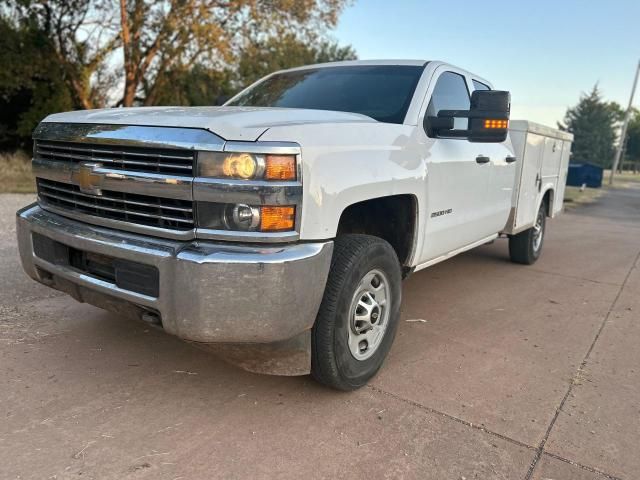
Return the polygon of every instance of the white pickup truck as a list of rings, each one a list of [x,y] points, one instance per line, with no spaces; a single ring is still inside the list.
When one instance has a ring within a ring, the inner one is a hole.
[[[355,61],[311,66],[276,72],[253,84],[220,107],[123,108],[62,113],[49,116],[34,131],[33,170],[37,180],[38,202],[17,212],[18,239],[23,267],[32,278],[83,301],[123,314],[132,314],[161,327],[167,332],[221,354],[226,359],[250,371],[285,375],[312,374],[318,381],[344,391],[362,386],[379,370],[391,346],[399,323],[403,277],[501,236],[508,236],[510,259],[527,265],[536,261],[542,249],[546,218],[560,213],[572,136],[524,121],[509,121],[509,92],[494,91],[489,81],[447,63],[418,61]]]

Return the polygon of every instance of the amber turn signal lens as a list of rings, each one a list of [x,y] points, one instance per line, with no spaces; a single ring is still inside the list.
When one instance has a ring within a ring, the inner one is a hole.
[[[490,119],[485,119],[484,122],[484,128],[487,129],[507,129],[508,127],[508,120]]]
[[[295,156],[291,155],[266,155],[265,162],[265,167],[264,178],[267,180],[296,180],[296,167]]]
[[[260,209],[260,230],[263,232],[269,232],[290,231],[294,229],[295,221],[295,206],[262,206]]]

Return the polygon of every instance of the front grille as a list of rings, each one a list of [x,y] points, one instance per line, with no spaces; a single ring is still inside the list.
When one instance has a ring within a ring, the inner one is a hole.
[[[73,212],[149,226],[175,230],[190,230],[194,228],[193,202],[189,201],[148,196],[144,195],[103,190],[101,197],[82,193],[78,187],[74,185],[37,178],[38,196],[43,203]]]
[[[119,146],[37,140],[34,151],[36,158],[51,161],[76,163],[87,161],[102,163],[105,168],[161,174],[169,174],[192,177],[195,154],[192,150],[162,149],[143,147]]]

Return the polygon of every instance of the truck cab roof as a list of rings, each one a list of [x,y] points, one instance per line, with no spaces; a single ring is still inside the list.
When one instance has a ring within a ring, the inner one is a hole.
[[[308,69],[333,67],[344,66],[364,66],[387,65],[423,66],[425,66],[431,62],[427,60],[415,59],[373,59],[371,60],[356,60],[332,62],[314,64],[282,70],[281,71],[303,70]]]

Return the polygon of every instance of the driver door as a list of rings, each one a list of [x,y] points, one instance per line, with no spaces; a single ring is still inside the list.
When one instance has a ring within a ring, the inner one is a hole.
[[[433,138],[428,136],[426,128],[422,133],[424,135],[425,157],[427,176],[425,184],[427,204],[426,220],[423,232],[424,241],[419,263],[423,263],[433,260],[485,238],[496,232],[493,225],[487,225],[487,217],[490,213],[488,191],[491,174],[491,164],[486,144],[471,143],[464,138]],[[436,70],[427,93],[428,103],[424,116],[436,116],[440,110],[468,110],[470,106],[470,94],[465,73],[448,67]],[[466,130],[468,120],[463,118],[455,118],[454,130]]]

